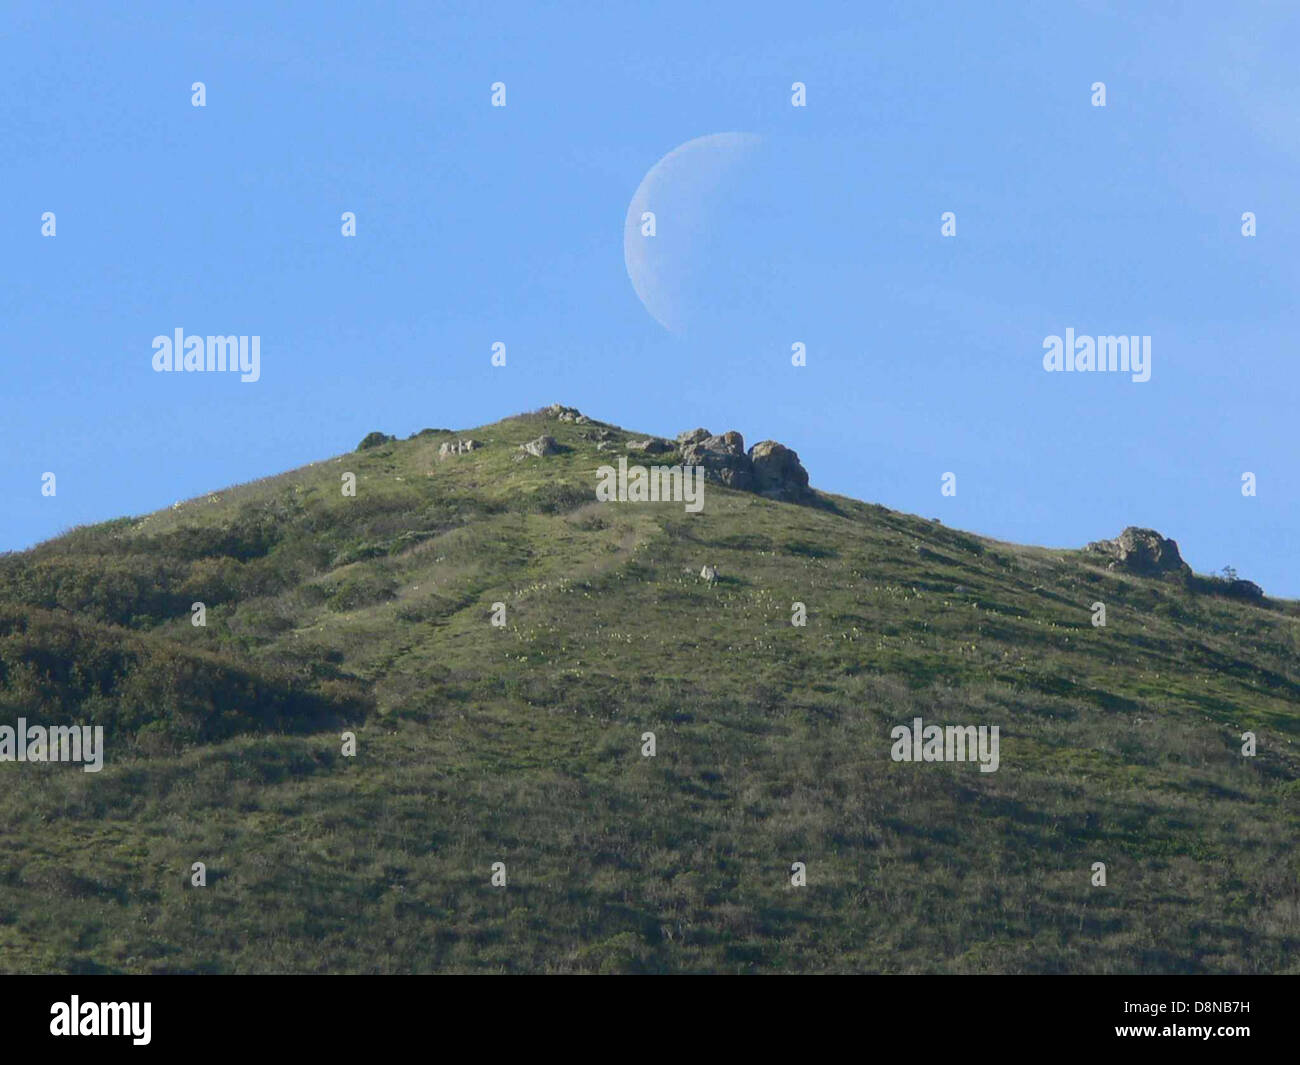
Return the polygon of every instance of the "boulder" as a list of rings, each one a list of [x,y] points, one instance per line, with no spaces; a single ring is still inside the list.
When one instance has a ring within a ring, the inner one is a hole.
[[[748,453],[752,467],[757,491],[768,497],[792,501],[806,498],[809,493],[809,477],[796,452],[775,441],[767,440],[755,444]]]
[[[543,435],[536,439],[520,445],[520,449],[529,455],[536,457],[543,457],[559,453],[559,447],[555,439],[547,435]]]
[[[673,451],[674,447],[666,441],[655,438],[648,438],[638,441],[630,441],[628,445],[630,449],[653,454],[659,454]]]
[[[701,428],[681,433],[675,438],[679,444],[687,444],[696,443],[712,436],[707,429]]]
[[[1088,543],[1086,550],[1108,556],[1107,568],[1142,576],[1160,577],[1171,573],[1190,574],[1190,568],[1182,559],[1176,542],[1163,536],[1154,530],[1128,526],[1116,539]]]

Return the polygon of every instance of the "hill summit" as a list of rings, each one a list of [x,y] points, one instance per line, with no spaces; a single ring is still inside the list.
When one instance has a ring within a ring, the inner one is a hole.
[[[150,513],[88,526],[0,561],[0,726],[102,726],[102,771],[0,757],[0,815],[7,827],[0,969],[24,971],[1091,971],[1294,971],[1300,959],[1295,838],[1300,825],[1298,605],[1241,589],[1250,582],[1192,574],[1172,539],[1138,528],[1074,551],[1012,545],[816,489],[789,446],[699,429],[670,438],[626,430],[559,405],[479,427],[368,434],[358,450]],[[670,503],[597,502],[598,469],[622,459],[633,465],[703,465],[709,490],[699,514]],[[206,887],[191,884],[192,863],[206,863]]]

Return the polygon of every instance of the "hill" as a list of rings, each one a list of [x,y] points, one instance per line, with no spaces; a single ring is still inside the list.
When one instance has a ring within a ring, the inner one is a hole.
[[[355,452],[148,514],[84,528],[0,561],[0,723],[104,725],[104,769],[0,760],[0,971],[498,971],[1300,972],[1300,755],[1299,605],[1186,570],[1172,543],[1140,529],[1075,551],[1014,546],[803,486],[794,454],[691,433],[676,442],[629,432],[556,407],[466,431],[424,430],[403,441],[373,432]],[[599,465],[668,463],[684,455],[710,464],[705,506],[595,501]],[[926,724],[999,726],[1000,765],[893,761],[891,731],[920,717]],[[191,887],[192,863],[206,863],[207,886]],[[791,885],[794,862],[806,863],[807,887]],[[1256,733],[1257,754],[1242,756],[1244,731]],[[1105,862],[1107,885],[1093,886],[1093,863]],[[356,756],[343,754],[342,732],[356,734]]]

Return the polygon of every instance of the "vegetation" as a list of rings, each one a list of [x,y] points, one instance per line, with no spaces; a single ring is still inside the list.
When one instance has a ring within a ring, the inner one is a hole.
[[[0,722],[104,724],[105,769],[0,761],[0,970],[28,972],[513,971],[1300,972],[1300,678],[1297,604],[1233,596],[1230,576],[1159,581],[1108,570],[1095,555],[998,543],[873,505],[828,495],[801,507],[708,485],[704,512],[688,515],[680,504],[596,504],[594,470],[639,437],[612,430],[618,451],[597,451],[595,429],[535,413],[472,430],[482,449],[438,459],[447,430],[426,430],[404,441],[372,433],[359,451],[146,516],[86,527],[0,562]],[[892,762],[890,728],[919,716],[928,723],[999,725],[1002,765]],[[544,459],[521,456],[517,445],[547,433],[567,449]],[[188,886],[194,861],[207,863],[207,887]],[[794,861],[807,863],[807,888],[790,885]],[[492,863],[505,862],[508,887],[490,885]],[[1257,733],[1257,756],[1242,757],[1243,731]],[[357,756],[342,755],[341,732],[356,732]],[[656,733],[656,757],[641,756],[643,732]],[[1091,886],[1096,861],[1107,863],[1107,887]],[[791,625],[793,603],[807,604],[807,626]],[[343,474],[356,474],[356,498],[341,494]],[[1096,601],[1106,603],[1106,627],[1091,624]],[[704,562],[719,568],[716,584],[697,577]]]
[[[384,444],[392,442],[395,438],[378,431],[375,431],[368,434],[359,444],[357,450],[363,450],[384,445]]]

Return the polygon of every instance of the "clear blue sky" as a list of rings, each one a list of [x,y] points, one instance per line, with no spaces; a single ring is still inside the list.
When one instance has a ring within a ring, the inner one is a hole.
[[[5,370],[0,412],[0,549],[25,547],[75,525],[141,512],[348,450],[374,428],[403,436],[425,427],[467,427],[558,401],[627,427],[668,435],[698,425],[786,442],[802,455],[814,485],[1012,541],[1074,547],[1137,523],[1173,536],[1200,572],[1231,564],[1272,594],[1300,596],[1296,279],[1300,231],[1298,19],[1284,4],[552,4],[249,4],[81,5],[9,2],[0,23],[0,302]],[[693,262],[693,327],[670,335],[637,300],[623,262],[624,214],[643,176],[675,145],[720,130],[758,133],[763,147],[722,189]],[[152,372],[152,338],[175,330],[261,336],[262,380]],[[1153,379],[1044,373],[1042,339],[1065,331],[1152,336]],[[358,236],[340,236],[340,213],[356,211]],[[507,368],[489,365],[493,341],[507,344]],[[791,107],[792,82],[807,83],[807,108]],[[942,212],[957,213],[957,237],[940,236]],[[808,366],[790,366],[792,342],[807,344]],[[58,496],[41,497],[43,472],[58,474]],[[1258,497],[1241,496],[1242,472],[1257,474]],[[957,497],[940,496],[943,472],[957,473]],[[1256,212],[1258,236],[1241,236],[1242,212]],[[192,82],[206,83],[207,107],[191,107]],[[507,84],[507,107],[490,106],[494,81]],[[1106,83],[1107,107],[1091,106],[1092,82]],[[44,211],[56,212],[57,237],[41,237]]]

